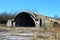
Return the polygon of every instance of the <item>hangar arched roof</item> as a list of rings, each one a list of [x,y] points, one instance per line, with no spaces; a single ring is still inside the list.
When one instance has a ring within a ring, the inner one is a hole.
[[[35,19],[36,19],[35,15],[33,13],[29,12],[21,12],[18,14],[17,15],[15,18],[15,21],[17,17],[23,14],[26,14],[33,17]]]

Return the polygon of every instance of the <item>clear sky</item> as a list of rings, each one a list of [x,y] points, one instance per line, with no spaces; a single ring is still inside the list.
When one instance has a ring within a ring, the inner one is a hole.
[[[19,11],[26,10],[30,10],[38,13],[46,16],[50,16],[53,17],[54,15],[58,15],[60,18],[60,0],[0,0],[0,13],[5,11],[9,12],[14,11]]]

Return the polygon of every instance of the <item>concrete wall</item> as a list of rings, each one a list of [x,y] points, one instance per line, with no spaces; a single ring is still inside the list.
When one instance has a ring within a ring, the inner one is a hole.
[[[12,21],[10,20],[7,21],[7,26],[12,26]]]

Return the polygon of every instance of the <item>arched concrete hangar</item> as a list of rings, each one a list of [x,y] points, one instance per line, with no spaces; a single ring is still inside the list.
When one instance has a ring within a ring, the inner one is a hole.
[[[22,27],[43,27],[45,24],[46,26],[45,21],[49,22],[49,24],[53,24],[49,21],[46,21],[50,19],[51,18],[47,19],[46,18],[45,16],[44,16],[33,13],[29,12],[22,12],[18,13],[14,19],[15,20],[8,20],[7,25],[7,26],[11,26]],[[54,21],[53,19],[52,21]],[[49,17],[47,17],[47,18],[48,18]],[[54,25],[54,22],[53,23]],[[55,24],[56,24],[56,23],[55,22]]]
[[[16,16],[14,22],[15,20],[15,26],[20,27],[18,26],[23,27],[21,26],[29,27],[27,26],[33,27],[38,26],[36,24],[40,25],[41,23],[40,24],[39,19],[37,19],[33,13],[26,12],[22,12],[20,13]],[[37,24],[37,22],[38,22],[38,23]]]
[[[33,27],[35,26],[35,21],[34,23],[35,17],[33,14],[26,12],[22,12],[18,14],[15,18],[15,25],[18,26],[27,26],[25,27],[32,26],[30,27],[34,26]]]
[[[38,16],[37,14],[29,12],[21,12],[13,19],[15,20],[8,20],[7,25],[8,26],[12,26],[21,27],[41,27],[42,25],[42,20],[43,22],[42,18],[38,17],[41,15]],[[10,25],[10,24],[11,24],[12,25]]]

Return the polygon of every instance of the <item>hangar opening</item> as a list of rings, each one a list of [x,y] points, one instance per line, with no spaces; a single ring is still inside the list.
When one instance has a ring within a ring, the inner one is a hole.
[[[55,21],[54,23],[54,27],[57,27],[58,23],[58,22]]]
[[[23,27],[35,27],[35,23],[33,19],[34,18],[33,15],[27,12],[22,12],[17,15],[15,19],[15,26],[17,26],[17,27],[22,27],[23,26]],[[32,17],[31,17],[32,16]],[[33,17],[33,18],[32,18]]]
[[[40,27],[42,27],[42,19],[40,19]]]

